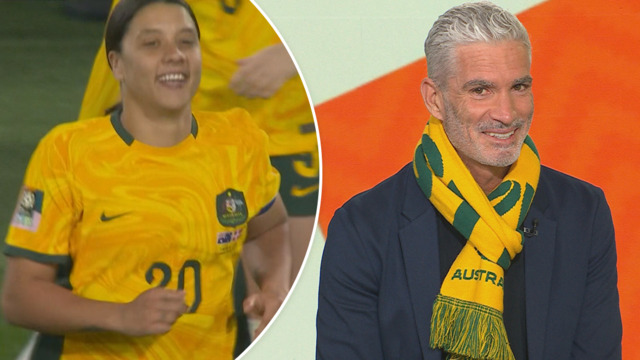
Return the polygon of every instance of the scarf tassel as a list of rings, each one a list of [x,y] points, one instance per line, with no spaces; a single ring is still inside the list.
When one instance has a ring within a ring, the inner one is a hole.
[[[448,359],[480,359],[503,360],[513,360],[514,356],[511,351],[502,318],[502,314],[498,310],[476,303],[445,296],[439,294],[434,304],[431,325],[430,347],[435,348],[440,348],[449,353]]]

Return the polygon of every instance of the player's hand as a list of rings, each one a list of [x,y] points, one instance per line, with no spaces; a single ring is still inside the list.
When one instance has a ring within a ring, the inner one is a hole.
[[[239,67],[232,77],[229,85],[230,89],[238,95],[250,98],[269,98],[275,94],[286,81],[298,73],[292,60],[283,44],[276,44],[260,50],[248,57],[241,59],[236,62]]]
[[[260,322],[253,335],[255,339],[265,328],[278,310],[283,301],[286,294],[282,295],[264,291],[248,296],[243,302],[243,309],[247,317],[260,319]]]
[[[140,336],[167,333],[178,318],[188,310],[185,300],[185,291],[172,290],[164,288],[157,287],[145,291],[130,303],[125,304],[121,307],[120,318],[120,332],[127,335],[134,336]]]

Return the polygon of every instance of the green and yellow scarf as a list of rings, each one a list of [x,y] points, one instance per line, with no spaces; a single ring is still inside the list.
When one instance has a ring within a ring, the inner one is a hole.
[[[414,157],[414,170],[419,186],[432,204],[468,241],[452,265],[442,285],[433,307],[430,344],[431,348],[440,348],[449,353],[449,359],[488,359],[503,360],[514,359],[507,337],[502,315],[503,309],[504,271],[510,266],[511,260],[523,249],[524,235],[519,229],[529,209],[539,180],[540,168],[539,156],[531,138],[527,135],[519,156],[500,185],[488,195],[484,193],[464,164],[447,138],[441,120],[431,117],[426,126]]]

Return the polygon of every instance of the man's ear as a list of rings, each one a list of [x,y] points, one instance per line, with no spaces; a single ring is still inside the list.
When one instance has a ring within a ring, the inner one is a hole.
[[[421,89],[422,97],[426,107],[430,114],[439,119],[443,119],[445,111],[444,110],[444,106],[443,95],[441,90],[435,83],[432,79],[428,78],[424,78],[421,84]]]
[[[117,52],[112,50],[108,54],[108,60],[113,74],[115,78],[119,83],[123,81],[124,79],[124,72],[121,60],[120,54]]]

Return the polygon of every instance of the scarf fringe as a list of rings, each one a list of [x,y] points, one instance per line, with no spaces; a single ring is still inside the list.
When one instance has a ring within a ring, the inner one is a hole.
[[[510,348],[501,312],[495,309],[476,303],[450,297],[439,294],[434,302],[431,330],[430,347],[435,348],[440,348],[449,353],[449,359],[480,359],[503,360],[515,360],[514,356]]]

